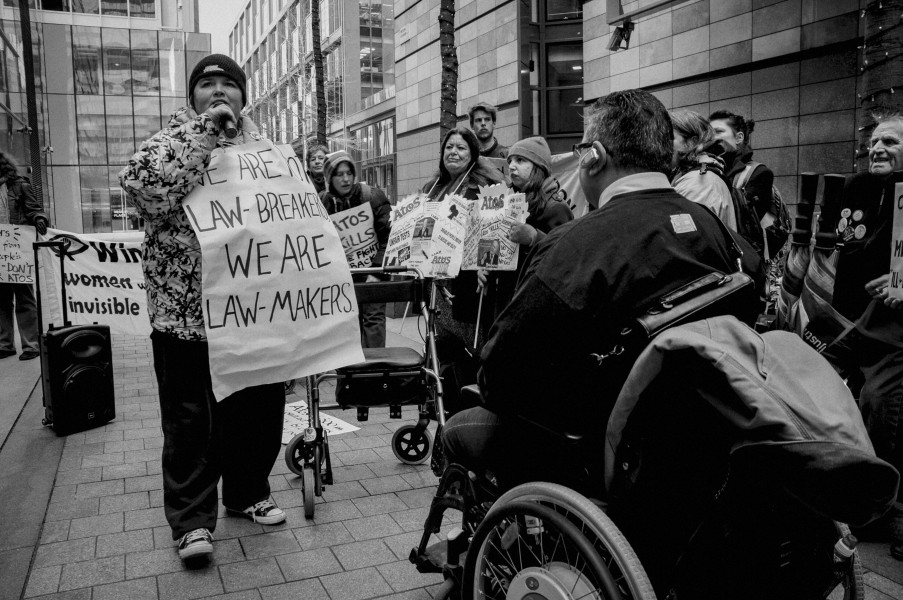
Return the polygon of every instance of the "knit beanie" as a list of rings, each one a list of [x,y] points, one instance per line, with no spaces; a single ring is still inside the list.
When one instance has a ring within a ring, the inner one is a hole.
[[[206,76],[217,75],[222,75],[234,81],[241,88],[243,106],[247,104],[246,87],[246,75],[239,65],[231,58],[222,54],[211,54],[200,60],[194,68],[189,79],[188,92],[189,102],[193,104],[192,98],[194,89],[199,80]]]
[[[327,155],[324,164],[324,171],[325,182],[327,189],[331,189],[331,181],[335,171],[342,162],[348,162],[352,173],[356,177],[356,170],[354,162],[348,153],[344,151],[336,151]]]
[[[514,156],[517,156],[528,160],[544,169],[547,177],[551,174],[551,153],[545,138],[538,136],[523,139],[517,142],[510,147],[508,154],[509,159]]]

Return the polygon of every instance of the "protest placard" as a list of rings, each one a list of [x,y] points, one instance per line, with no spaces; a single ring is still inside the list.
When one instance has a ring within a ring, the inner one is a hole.
[[[477,200],[471,206],[471,217],[464,241],[462,264],[462,269],[469,270],[481,269],[506,271],[517,270],[520,245],[510,240],[510,231],[514,225],[526,222],[528,211],[524,194],[515,193],[504,184],[496,184],[492,186],[481,187]]]
[[[33,284],[35,276],[33,246],[36,238],[35,227],[27,225],[0,224],[0,283]]]
[[[896,183],[894,187],[893,225],[891,245],[890,282],[888,289],[888,297],[903,300],[903,183]]]
[[[68,321],[74,325],[101,324],[108,325],[113,334],[137,335],[149,335],[151,331],[147,308],[147,300],[142,263],[143,232],[127,232],[112,234],[77,234],[55,229],[47,229],[47,241],[65,241],[67,245],[63,250],[56,248],[41,248],[40,253],[41,301],[44,323],[62,326],[62,301],[66,302]],[[59,255],[62,251],[64,258],[65,299],[61,292]]]
[[[574,218],[583,217],[588,211],[588,204],[579,180],[579,161],[573,152],[552,155],[552,171],[551,175],[557,183],[557,188],[552,195],[557,200],[563,202],[570,208]]]
[[[331,218],[339,234],[346,257],[351,268],[371,267],[373,258],[378,251],[378,240],[376,234],[374,216],[371,204],[366,202],[360,205],[332,215]]]
[[[218,400],[246,387],[298,378],[363,361],[355,295],[348,263],[338,234],[311,184],[301,174],[300,163],[292,165],[293,152],[264,141],[214,150],[203,181],[182,203],[199,240],[202,254],[202,297],[214,394]]]

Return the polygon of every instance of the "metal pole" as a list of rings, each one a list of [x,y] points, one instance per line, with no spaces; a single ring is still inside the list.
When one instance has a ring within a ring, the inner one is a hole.
[[[28,0],[19,0],[20,24],[23,49],[23,60],[25,72],[25,84],[27,107],[30,163],[32,171],[31,176],[31,186],[35,197],[43,204],[44,200],[43,195],[42,172],[36,96],[30,16]]]

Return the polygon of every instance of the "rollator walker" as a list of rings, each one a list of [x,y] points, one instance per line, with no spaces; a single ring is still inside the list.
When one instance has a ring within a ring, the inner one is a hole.
[[[423,277],[418,270],[405,267],[351,269],[352,275],[404,276],[395,280],[354,284],[356,297],[359,304],[402,302],[426,322],[423,347],[420,351],[407,347],[363,348],[365,361],[306,378],[309,421],[308,427],[292,439],[286,447],[284,456],[290,470],[301,477],[305,516],[313,518],[315,497],[322,495],[323,486],[333,484],[328,438],[320,419],[320,410],[356,408],[358,421],[367,421],[370,408],[389,406],[390,418],[401,419],[403,406],[418,405],[419,418],[416,424],[407,424],[395,430],[391,443],[394,454],[402,463],[414,465],[424,463],[432,454],[435,472],[441,463],[429,426],[432,418],[438,421],[437,436],[445,422],[442,386],[437,355],[435,322],[437,287],[435,279]],[[320,401],[320,385],[327,380],[336,380],[336,404],[323,406]]]
[[[554,401],[542,412],[507,414],[534,443],[564,448],[574,461],[559,468],[568,486],[510,476],[475,472],[451,463],[443,473],[417,548],[411,550],[410,559],[420,572],[443,573],[445,581],[433,598],[548,600],[718,600],[864,598],[862,566],[845,522],[863,525],[884,513],[894,501],[900,476],[892,466],[876,458],[849,390],[825,360],[788,331],[759,334],[730,314],[723,306],[748,276],[738,273],[708,277],[668,295],[623,331],[625,343],[615,343],[608,355],[633,365],[606,424],[597,431],[574,418],[572,430],[551,431],[545,426]],[[443,514],[450,508],[461,513],[461,525],[443,533]],[[479,399],[479,389],[472,386],[461,391]]]

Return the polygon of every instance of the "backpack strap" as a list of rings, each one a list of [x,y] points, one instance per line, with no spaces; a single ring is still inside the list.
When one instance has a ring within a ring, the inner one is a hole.
[[[759,163],[752,161],[747,164],[743,170],[734,177],[734,187],[741,190],[744,190],[756,168],[761,164]]]

